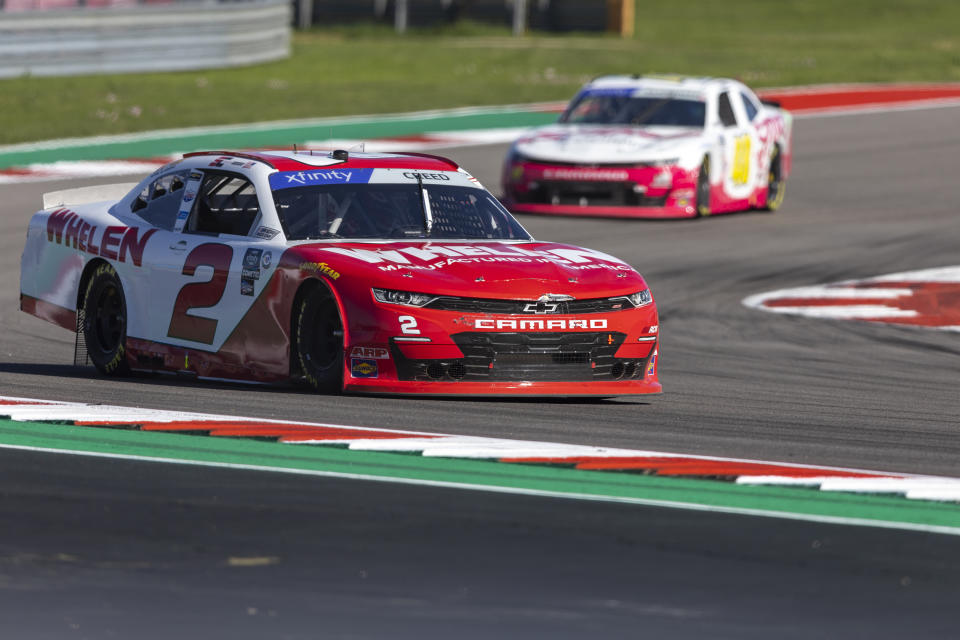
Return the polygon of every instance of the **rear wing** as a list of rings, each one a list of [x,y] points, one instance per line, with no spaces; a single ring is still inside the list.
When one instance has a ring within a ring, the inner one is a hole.
[[[119,183],[121,184],[99,185],[56,191],[43,194],[43,209],[48,209],[60,206],[76,206],[94,202],[111,201],[115,202],[126,196],[138,183]]]

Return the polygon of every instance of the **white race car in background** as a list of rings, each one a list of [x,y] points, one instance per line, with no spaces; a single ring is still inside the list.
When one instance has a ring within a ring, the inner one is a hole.
[[[555,124],[533,130],[514,142],[507,156],[503,174],[504,202],[513,212],[524,213],[626,217],[694,217],[756,208],[774,210],[781,205],[791,162],[792,119],[789,113],[773,103],[763,103],[746,85],[732,79],[617,76],[604,76],[584,85]]]

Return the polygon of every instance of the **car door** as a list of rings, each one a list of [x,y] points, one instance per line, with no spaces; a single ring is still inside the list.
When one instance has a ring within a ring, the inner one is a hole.
[[[260,215],[259,201],[253,183],[242,174],[212,169],[193,172],[188,191],[195,188],[192,200],[185,194],[175,229],[156,244],[164,251],[153,263],[154,277],[151,293],[156,302],[151,328],[152,339],[158,342],[217,352],[251,307],[275,267],[277,255],[260,239],[249,235]]]
[[[718,95],[718,114],[721,126],[721,137],[723,141],[723,190],[727,200],[736,200],[747,199],[752,193],[757,169],[752,156],[757,144],[755,133],[746,117],[739,93],[726,88]]]

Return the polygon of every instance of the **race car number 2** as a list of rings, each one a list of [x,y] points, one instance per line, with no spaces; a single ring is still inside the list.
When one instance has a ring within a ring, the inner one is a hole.
[[[207,344],[213,343],[218,323],[216,319],[199,317],[188,313],[191,309],[199,309],[213,307],[219,303],[227,286],[230,265],[233,255],[233,248],[227,245],[215,243],[205,243],[194,248],[187,256],[182,271],[182,275],[193,276],[199,266],[208,266],[214,269],[212,278],[206,282],[188,283],[181,288],[175,301],[167,335],[174,338]]]
[[[417,320],[413,316],[405,315],[403,316],[399,316],[398,319],[400,325],[401,333],[408,335],[420,335],[420,330],[417,326]]]

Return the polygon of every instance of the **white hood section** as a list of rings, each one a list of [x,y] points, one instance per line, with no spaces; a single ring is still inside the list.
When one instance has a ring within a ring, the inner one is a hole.
[[[533,160],[579,163],[609,163],[646,162],[681,157],[692,152],[702,156],[701,149],[705,147],[704,130],[698,128],[663,126],[644,127],[615,125],[565,125],[559,124],[533,130],[522,137],[515,144],[516,152]]]

